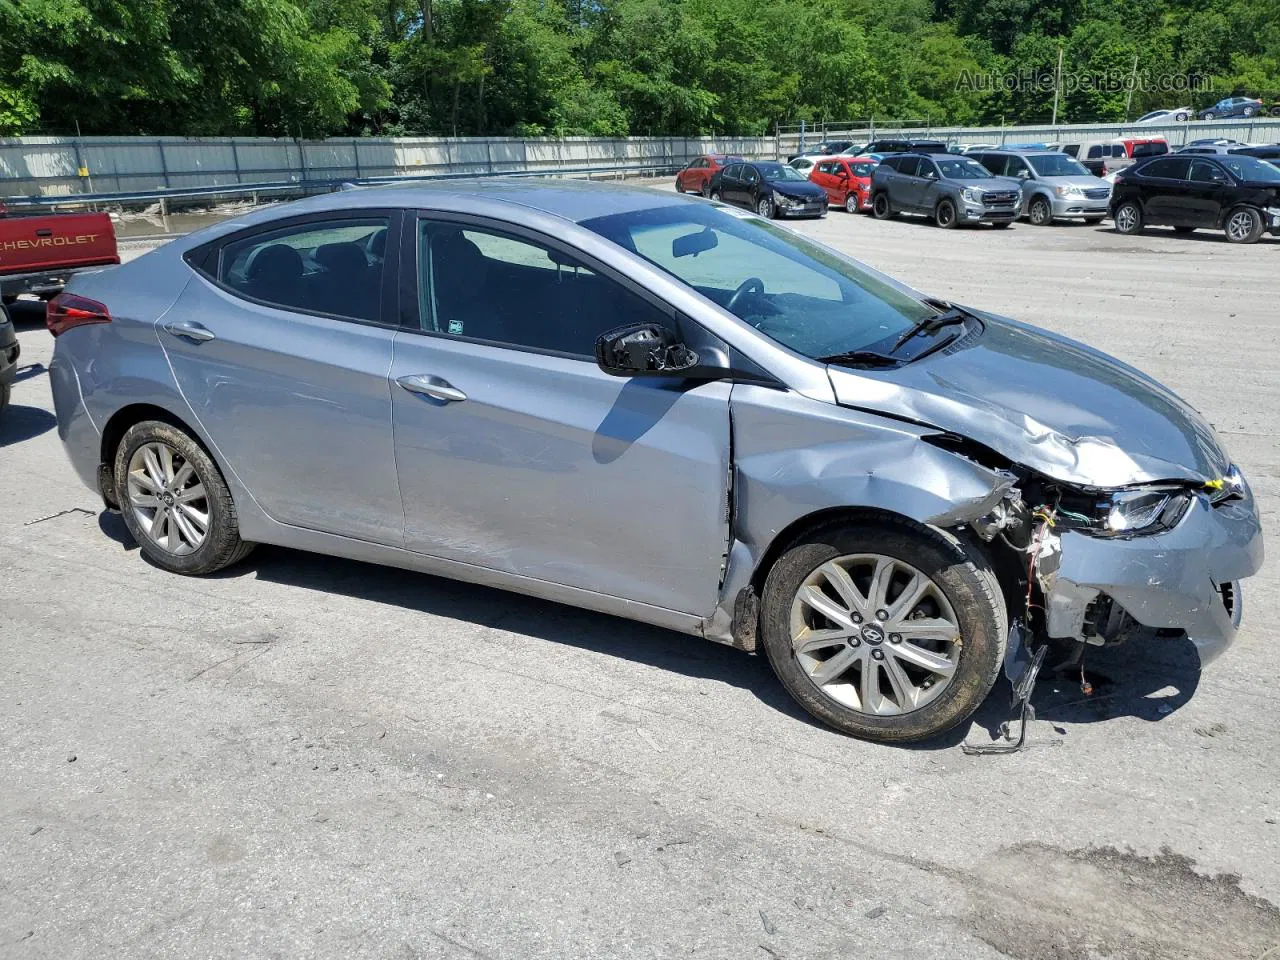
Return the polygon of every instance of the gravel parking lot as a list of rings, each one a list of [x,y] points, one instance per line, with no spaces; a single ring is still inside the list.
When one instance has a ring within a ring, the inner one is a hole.
[[[0,957],[423,957],[1018,958],[1024,960],[1277,957],[1280,949],[1280,648],[1268,632],[1280,618],[1280,576],[1274,563],[1247,585],[1242,639],[1202,676],[1182,649],[1127,649],[1091,659],[1093,697],[1066,679],[1041,684],[1031,748],[1012,757],[967,757],[959,741],[988,742],[1009,708],[1003,681],[973,724],[923,748],[895,749],[847,739],[815,725],[792,706],[762,660],[657,629],[427,576],[266,548],[223,576],[184,581],[144,563],[122,526],[74,477],[58,442],[45,370],[53,343],[39,325],[20,329],[25,370],[0,439]],[[1118,236],[1105,225],[943,231],[913,219],[885,222],[838,213],[797,227],[935,295],[1018,317],[1090,342],[1151,373],[1183,394],[1215,424],[1256,489],[1273,544],[1280,501],[1280,354],[1275,323],[1280,240],[1232,247],[1219,234]]]

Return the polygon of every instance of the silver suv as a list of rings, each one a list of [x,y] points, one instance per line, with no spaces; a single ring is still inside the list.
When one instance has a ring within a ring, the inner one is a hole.
[[[1033,225],[1050,225],[1054,219],[1083,219],[1086,223],[1097,224],[1106,216],[1112,189],[1110,184],[1092,175],[1080,162],[1064,153],[1053,151],[1028,151],[994,150],[971,155],[993,175],[1018,179],[1022,185],[1023,201],[1021,212]]]
[[[940,227],[949,228],[961,223],[989,222],[1005,228],[1017,218],[1022,198],[1018,184],[1007,179],[994,177],[976,160],[965,156],[905,154],[886,158],[875,168],[871,187],[873,216],[884,220],[902,212],[926,214]]]

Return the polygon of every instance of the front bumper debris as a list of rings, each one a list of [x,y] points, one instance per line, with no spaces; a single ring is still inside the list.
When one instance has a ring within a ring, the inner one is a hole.
[[[1241,621],[1242,597],[1239,582],[1260,570],[1263,559],[1263,544],[1260,521],[1253,495],[1246,486],[1241,497],[1212,505],[1207,497],[1197,497],[1180,523],[1167,533],[1126,538],[1097,537],[1074,531],[1062,532],[1060,564],[1045,589],[1047,633],[1050,637],[1084,639],[1085,625],[1094,604],[1103,594],[1143,628],[1184,632],[1197,649],[1202,665],[1210,663],[1234,641]]]

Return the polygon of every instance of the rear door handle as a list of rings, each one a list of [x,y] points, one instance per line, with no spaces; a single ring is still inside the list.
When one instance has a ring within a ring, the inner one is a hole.
[[[171,321],[162,327],[173,336],[185,338],[195,342],[203,342],[215,339],[216,335],[201,324],[193,321]]]
[[[409,375],[398,378],[397,383],[406,390],[412,393],[423,395],[446,402],[459,402],[467,399],[467,395],[462,391],[454,387],[444,379],[431,375]]]

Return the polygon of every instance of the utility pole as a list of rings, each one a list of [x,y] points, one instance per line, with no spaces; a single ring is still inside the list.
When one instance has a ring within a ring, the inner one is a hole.
[[[1053,106],[1052,125],[1056,126],[1057,122],[1061,85],[1063,53],[1063,48],[1060,44],[1057,64],[1057,68],[1055,76],[1054,101]]]
[[[1139,58],[1135,53],[1131,77],[1126,101],[1125,120],[1128,121],[1130,115],[1130,111],[1134,88],[1136,84],[1136,76]]]

